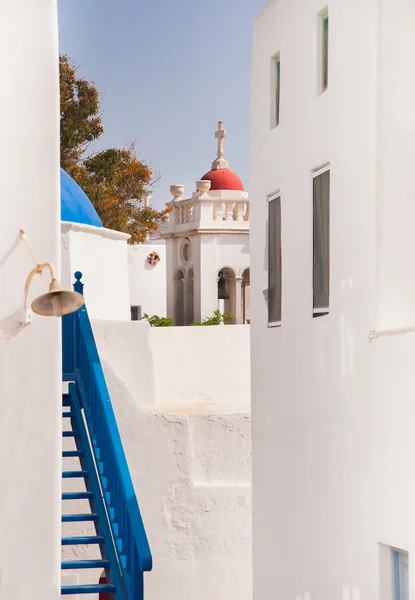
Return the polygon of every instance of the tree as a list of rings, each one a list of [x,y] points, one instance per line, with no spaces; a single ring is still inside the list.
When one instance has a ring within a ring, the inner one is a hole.
[[[159,211],[144,205],[142,199],[147,193],[148,187],[154,183],[152,170],[146,163],[139,160],[136,154],[134,144],[127,148],[119,149],[111,148],[84,158],[88,144],[96,140],[103,132],[103,128],[100,113],[100,100],[98,91],[93,83],[77,77],[77,68],[67,56],[60,56],[60,80],[61,112],[60,116],[61,128],[61,165],[83,189],[96,209],[105,227],[130,234],[129,243],[133,244],[145,241],[148,235],[156,232],[159,223],[167,220],[170,209]]]
[[[86,159],[79,165],[72,167],[71,174],[88,196],[95,207],[105,227],[127,233],[131,236],[129,243],[133,244],[145,241],[148,234],[155,233],[160,222],[166,222],[170,210],[157,211],[149,206],[143,206],[141,199],[152,179],[152,171],[146,164],[138,160],[135,153],[134,144],[128,148],[122,149],[108,149],[98,153]]]
[[[102,120],[99,114],[100,106],[99,94],[94,84],[82,78],[77,78],[77,69],[67,56],[60,54],[59,61],[60,83],[60,139],[61,165],[63,169],[68,170],[79,161],[89,143],[97,139],[103,132]]]

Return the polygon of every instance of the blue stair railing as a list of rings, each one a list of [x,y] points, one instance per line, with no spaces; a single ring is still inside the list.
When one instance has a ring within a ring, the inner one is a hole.
[[[63,351],[62,355],[63,369],[63,381],[71,382],[69,397],[79,398],[79,408],[83,409],[91,445],[96,471],[98,475],[108,522],[110,528],[119,571],[122,577],[123,594],[116,594],[116,599],[143,600],[143,573],[152,569],[152,557],[116,421],[87,310],[84,306],[76,312],[62,318]],[[83,293],[82,274],[76,272],[74,290]]]

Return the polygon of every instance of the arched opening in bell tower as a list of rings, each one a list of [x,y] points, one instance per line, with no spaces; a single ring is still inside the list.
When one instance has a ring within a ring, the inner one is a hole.
[[[179,326],[184,326],[184,274],[182,269],[178,269],[174,280],[175,290],[174,320],[174,325]]]
[[[222,267],[218,273],[218,307],[221,312],[233,316],[233,322],[236,322],[236,309],[235,294],[236,290],[235,286],[236,282],[236,275],[234,270],[230,267]]]

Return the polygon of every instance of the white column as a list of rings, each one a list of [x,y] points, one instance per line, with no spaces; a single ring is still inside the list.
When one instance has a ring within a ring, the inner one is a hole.
[[[242,296],[242,285],[243,277],[235,277],[235,288],[234,292],[235,298],[235,324],[242,324],[243,322]]]

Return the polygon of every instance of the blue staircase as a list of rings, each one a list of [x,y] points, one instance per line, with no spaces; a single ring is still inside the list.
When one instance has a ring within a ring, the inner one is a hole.
[[[63,439],[65,446],[62,453],[63,468],[62,478],[74,483],[75,490],[62,492],[64,511],[61,523],[86,526],[95,533],[77,536],[62,537],[62,546],[98,546],[101,558],[82,560],[66,560],[62,562],[62,572],[69,573],[90,570],[92,575],[98,569],[105,572],[105,584],[95,581],[85,584],[61,586],[61,595],[103,594],[98,597],[119,600],[143,600],[144,594],[143,574],[152,568],[151,554],[106,384],[85,305],[78,311],[62,318],[63,352],[63,381],[69,382],[69,392],[63,395]],[[72,501],[78,501],[77,508],[81,505],[90,507],[76,512],[65,508]],[[78,293],[83,291],[82,276],[78,271],[74,288]]]

